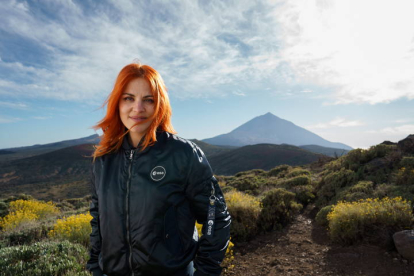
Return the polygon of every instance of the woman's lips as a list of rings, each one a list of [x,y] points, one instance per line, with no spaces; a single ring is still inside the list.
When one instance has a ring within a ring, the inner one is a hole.
[[[130,119],[136,122],[140,122],[145,120],[148,118],[144,117],[130,117]]]

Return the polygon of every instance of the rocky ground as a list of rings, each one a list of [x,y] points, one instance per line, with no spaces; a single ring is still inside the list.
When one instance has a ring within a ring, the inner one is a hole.
[[[373,245],[362,245],[345,247],[333,244],[329,240],[326,230],[314,223],[315,209],[309,205],[304,212],[296,217],[293,223],[281,231],[259,236],[250,242],[236,245],[234,249],[234,268],[224,272],[223,275],[317,275],[352,275],[383,276],[387,275],[398,276],[414,275],[414,263],[403,259],[395,250],[389,251]]]

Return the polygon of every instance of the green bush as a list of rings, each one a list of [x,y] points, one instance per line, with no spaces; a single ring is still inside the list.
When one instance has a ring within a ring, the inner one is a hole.
[[[350,186],[354,184],[356,180],[356,176],[353,171],[342,168],[341,170],[337,171],[331,172],[325,175],[318,184],[317,191],[317,198],[318,196],[317,205],[320,206],[325,206],[331,203],[331,202],[341,190],[345,187]]]
[[[332,210],[328,215],[329,227],[329,234],[334,241],[344,244],[350,244],[361,241],[389,246],[392,242],[392,234],[398,231],[411,228],[413,217],[411,203],[404,200],[400,197],[391,199],[387,198],[380,199],[366,199],[355,202],[341,202],[334,206]]]
[[[236,178],[227,184],[228,185],[233,187],[240,191],[255,195],[259,195],[259,188],[262,184],[262,180],[259,178],[255,176],[248,175],[244,175],[244,176],[237,178]]]
[[[315,218],[315,221],[320,225],[326,227],[328,226],[329,222],[327,217],[328,215],[331,211],[333,206],[332,205],[328,205],[328,206],[323,207],[317,214]]]
[[[0,201],[0,217],[2,217],[6,216],[9,212],[8,207],[9,209],[9,205],[6,202],[2,201]]]
[[[3,201],[7,203],[9,203],[13,201],[20,200],[34,200],[34,198],[30,195],[23,194],[19,194],[16,196],[11,196],[7,198],[4,200]]]
[[[81,276],[88,276],[91,274],[84,269],[88,256],[87,249],[83,246],[64,241],[65,242],[39,242],[29,246],[25,245],[21,246],[8,247],[0,249],[0,259],[1,275],[28,276],[62,276],[66,275]]]
[[[400,162],[400,166],[402,167],[409,168],[413,168],[414,170],[414,157],[410,157],[406,156],[405,157],[404,156]]]
[[[356,184],[346,189],[339,193],[338,197],[338,200],[352,202],[350,201],[355,201],[372,197],[374,192],[374,185],[372,181],[360,181]]]
[[[280,188],[275,188],[263,194],[262,204],[262,208],[261,212],[259,216],[259,227],[264,231],[268,231],[281,229],[285,225],[292,220],[293,216],[300,210],[302,209],[302,205],[297,203],[294,199],[295,199],[295,194],[284,189]]]
[[[257,223],[261,208],[260,205],[260,201],[256,198],[238,191],[234,191],[224,194],[225,199],[230,213],[232,218],[231,229],[230,229],[233,242],[247,241],[253,238],[258,232],[258,228]]]
[[[414,182],[414,168],[407,167],[403,167],[397,171],[395,180],[395,184],[401,186],[412,186]]]
[[[228,186],[225,186],[222,188],[221,189],[223,193],[227,193],[233,191],[237,190],[236,189],[236,188],[226,185]]]
[[[305,206],[311,202],[315,199],[315,196],[313,192],[314,189],[313,186],[309,185],[304,185],[302,186],[296,186],[290,189],[291,192],[295,193],[295,199],[300,203]]]
[[[308,176],[302,175],[300,175],[289,179],[287,179],[280,183],[280,185],[282,185],[287,188],[291,188],[297,186],[302,186],[311,185],[311,178]]]
[[[286,165],[281,165],[274,168],[269,171],[268,170],[267,176],[270,177],[274,176],[275,177],[283,177],[290,171],[291,167],[292,166]]]
[[[287,173],[285,177],[288,178],[290,178],[303,175],[307,176],[311,176],[311,173],[307,170],[299,168],[295,168],[292,170],[288,173]]]
[[[255,176],[267,174],[265,173],[267,172],[262,169],[252,169],[254,170],[250,170],[236,173],[235,176],[235,177],[239,177],[247,175],[251,175]]]
[[[48,227],[43,225],[36,221],[34,221],[29,224],[25,225],[25,227],[17,230],[12,231],[8,231],[1,234],[2,239],[7,246],[24,245],[30,244],[34,242],[39,241],[47,237]]]

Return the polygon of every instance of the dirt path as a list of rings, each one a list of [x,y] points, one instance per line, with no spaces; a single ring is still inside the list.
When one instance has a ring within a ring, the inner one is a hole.
[[[292,224],[280,232],[275,232],[259,236],[251,242],[237,245],[234,250],[235,254],[234,268],[223,273],[223,275],[314,275],[339,275],[396,276],[414,276],[414,263],[402,259],[395,251],[390,252],[372,245],[363,245],[348,247],[343,247],[331,244],[327,235],[326,230],[314,223],[314,213],[309,205],[304,212],[296,217]]]

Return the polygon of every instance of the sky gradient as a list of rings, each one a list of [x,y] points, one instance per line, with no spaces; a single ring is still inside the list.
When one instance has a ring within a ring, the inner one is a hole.
[[[105,109],[99,109],[112,89],[116,77],[121,68],[137,59],[159,70],[167,86],[173,110],[172,122],[180,137],[204,139],[228,132],[251,119],[268,112],[309,130],[332,142],[340,142],[350,146],[366,148],[386,140],[398,141],[414,133],[414,27],[414,2],[409,0],[368,0],[222,1],[94,1],[18,1],[4,0],[0,6],[0,149],[53,142],[84,137],[96,133],[90,128],[103,117]]]

